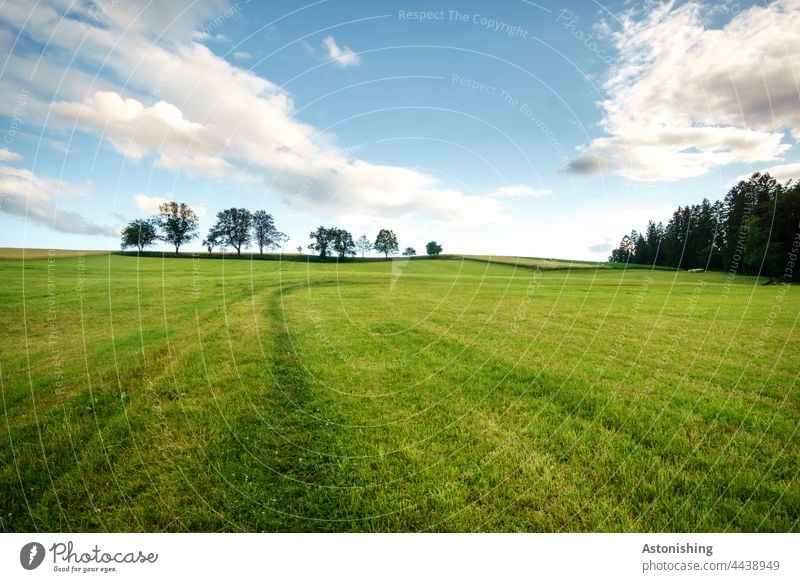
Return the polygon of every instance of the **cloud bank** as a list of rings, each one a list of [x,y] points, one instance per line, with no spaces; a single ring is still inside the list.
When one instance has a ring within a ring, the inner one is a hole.
[[[30,100],[32,117],[46,118],[53,128],[70,131],[74,128],[95,135],[129,160],[194,175],[248,179],[279,195],[287,204],[316,214],[409,217],[419,217],[451,222],[480,223],[506,220],[502,203],[496,199],[465,194],[442,184],[436,177],[414,169],[373,163],[353,158],[335,144],[335,138],[297,119],[292,95],[277,85],[218,56],[196,38],[213,37],[218,31],[211,25],[229,14],[235,19],[239,13],[209,0],[158,8],[145,1],[117,3],[97,12],[94,4],[78,3],[65,15],[60,0],[43,1],[34,10],[25,2],[6,2],[0,19],[38,43],[47,43],[50,74],[41,80]],[[325,40],[332,57],[343,67],[357,64],[358,56],[346,47],[339,49],[332,37]],[[9,56],[12,70],[29,70],[33,56],[15,49]],[[11,76],[0,84],[1,90],[12,91],[25,80]],[[140,9],[147,11],[145,19],[134,18]],[[62,77],[70,80],[64,88],[59,83]],[[186,28],[188,22],[194,25],[194,34]],[[82,47],[72,60],[75,47]]]
[[[119,236],[119,229],[109,226],[94,224],[79,213],[59,210],[56,203],[59,198],[79,195],[81,190],[78,186],[50,178],[34,175],[30,170],[0,166],[0,212],[13,216],[18,216],[60,232],[87,235]]]
[[[707,25],[711,10],[696,1],[680,5],[670,1],[647,12],[630,12],[622,18],[620,29],[611,36],[619,55],[604,85],[607,96],[600,104],[604,116],[600,126],[607,134],[578,149],[580,154],[565,167],[567,173],[589,175],[611,171],[635,180],[675,180],[701,175],[727,164],[778,161],[800,138],[800,94],[797,76],[800,72],[800,0],[779,0],[766,6],[757,5],[732,17],[724,26],[715,29]]]

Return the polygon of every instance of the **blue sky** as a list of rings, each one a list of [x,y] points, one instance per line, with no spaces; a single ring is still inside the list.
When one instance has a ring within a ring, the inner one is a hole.
[[[767,168],[782,180],[800,176],[800,97],[796,75],[800,68],[800,1],[764,3],[620,2],[380,2],[170,2],[49,0],[37,3],[5,2],[0,10],[0,134],[0,247],[117,249],[119,228],[130,219],[149,216],[164,198],[187,202],[201,214],[201,237],[219,210],[233,206],[268,210],[290,238],[286,248],[307,247],[309,231],[320,224],[337,225],[373,238],[380,228],[394,228],[401,244],[422,250],[429,239],[440,240],[447,252],[604,259],[626,230],[643,227],[648,218],[666,219],[676,205],[720,198],[738,177]]]

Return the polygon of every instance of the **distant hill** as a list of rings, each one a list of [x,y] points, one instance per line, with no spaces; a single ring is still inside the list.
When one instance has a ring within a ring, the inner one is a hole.
[[[20,248],[0,247],[0,260],[5,259],[45,259],[51,256],[62,258],[71,257],[82,255],[83,256],[108,254],[112,251],[102,250],[76,250],[54,249]]]
[[[451,258],[460,258],[499,264],[512,265],[528,268],[537,268],[541,270],[589,269],[639,269],[643,268],[652,269],[652,265],[644,265],[609,262],[598,262],[574,260],[531,257],[499,256],[485,255],[468,255],[458,256],[452,255]],[[654,267],[658,270],[675,270],[671,268]]]

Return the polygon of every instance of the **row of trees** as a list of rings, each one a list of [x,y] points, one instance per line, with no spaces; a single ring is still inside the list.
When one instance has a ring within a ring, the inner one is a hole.
[[[783,277],[787,271],[787,264],[791,257],[800,224],[800,184],[789,182],[781,184],[768,174],[755,173],[747,180],[741,181],[730,190],[723,200],[714,202],[704,199],[700,204],[677,208],[666,225],[649,221],[644,232],[631,231],[612,252],[609,261],[675,267],[689,269],[695,268],[733,270],[747,274],[758,274],[774,277]],[[790,269],[789,276],[797,276]]]
[[[275,249],[290,238],[277,229],[272,215],[263,210],[252,212],[244,208],[230,208],[217,213],[215,223],[202,243],[210,253],[216,248],[234,248],[239,255],[242,249],[255,244],[261,254],[267,249]],[[173,245],[177,254],[183,245],[197,238],[199,219],[196,213],[187,204],[169,201],[160,205],[158,215],[148,219],[137,219],[130,222],[122,231],[121,248],[136,247],[140,252],[159,241]],[[357,251],[363,256],[372,250],[382,253],[387,257],[397,253],[399,249],[396,234],[390,229],[381,229],[373,243],[366,235],[361,235],[355,242],[350,232],[342,228],[321,226],[310,233],[311,242],[309,248],[323,258],[334,256],[341,258],[355,256]],[[438,256],[442,251],[442,246],[435,241],[431,241],[426,246],[427,255]],[[416,255],[416,250],[408,246],[402,255],[411,256]],[[302,247],[298,247],[298,252],[302,252]]]
[[[265,249],[273,249],[288,240],[287,236],[276,228],[272,215],[262,210],[252,212],[243,208],[231,208],[218,212],[215,223],[202,243],[211,253],[215,247],[225,248],[229,247],[234,248],[237,254],[254,243],[259,247],[259,251],[262,255]],[[174,246],[176,254],[180,252],[180,247],[198,237],[199,216],[187,204],[169,201],[159,205],[159,215],[148,219],[137,219],[130,222],[122,231],[121,248],[136,247],[140,252],[160,240]]]
[[[338,227],[328,227],[320,226],[308,235],[312,241],[308,248],[317,253],[322,258],[333,256],[344,258],[348,256],[355,256],[357,252],[363,257],[369,252],[373,250],[384,254],[386,258],[399,252],[399,247],[397,237],[393,231],[388,229],[381,229],[373,243],[364,233],[354,242],[351,232]],[[426,246],[427,255],[438,256],[442,251],[442,246],[435,241],[430,241]],[[404,256],[416,256],[416,250],[408,246],[403,252]],[[298,247],[298,251],[302,251],[302,247]]]
[[[185,203],[167,202],[159,205],[159,215],[148,219],[137,219],[130,222],[123,229],[121,233],[121,249],[136,247],[140,252],[159,241],[173,245],[177,254],[181,246],[196,238],[199,219],[196,213]]]
[[[218,213],[216,223],[212,226],[202,244],[211,253],[215,247],[224,248],[228,247],[235,248],[237,255],[241,254],[241,250],[255,244],[259,249],[259,253],[263,255],[264,249],[273,249],[278,247],[289,239],[287,235],[276,228],[272,215],[262,210],[251,213],[248,209],[240,208],[231,208]]]

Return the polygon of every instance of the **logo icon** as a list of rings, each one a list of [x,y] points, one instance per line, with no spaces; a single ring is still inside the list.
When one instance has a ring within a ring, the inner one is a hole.
[[[40,566],[45,557],[45,549],[43,545],[37,542],[30,542],[23,546],[20,552],[20,562],[23,568],[27,570],[33,570]]]
[[[403,272],[410,260],[410,257],[403,257],[401,258],[393,258],[391,262],[391,269],[392,275],[390,283],[390,292],[393,291]]]

